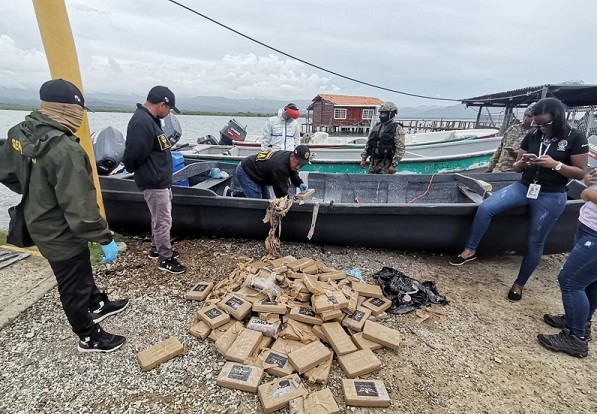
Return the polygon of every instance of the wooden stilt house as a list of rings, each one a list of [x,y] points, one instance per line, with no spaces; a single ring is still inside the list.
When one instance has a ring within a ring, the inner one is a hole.
[[[373,97],[338,95],[328,94],[318,94],[312,101],[307,110],[307,115],[306,132],[310,133],[320,131],[331,133],[351,134],[352,133],[360,135],[367,134],[370,128],[371,120],[376,114],[379,106],[384,102],[377,98]]]

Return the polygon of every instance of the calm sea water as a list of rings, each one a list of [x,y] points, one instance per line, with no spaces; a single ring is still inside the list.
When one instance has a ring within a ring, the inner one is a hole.
[[[219,139],[219,132],[228,122],[231,117],[221,116],[176,115],[182,127],[181,143],[196,143],[197,138],[210,134]],[[89,124],[92,132],[108,126],[112,126],[125,134],[127,125],[132,113],[115,113],[99,112],[97,113],[89,113]],[[5,186],[0,184],[0,229],[6,229],[8,225],[8,218],[7,209],[11,206],[18,204],[20,196],[8,190]],[[9,129],[23,120],[29,111],[20,111],[0,110],[0,138],[5,138]],[[259,136],[263,128],[266,118],[254,117],[235,117],[237,122],[246,127],[248,136],[254,135]]]

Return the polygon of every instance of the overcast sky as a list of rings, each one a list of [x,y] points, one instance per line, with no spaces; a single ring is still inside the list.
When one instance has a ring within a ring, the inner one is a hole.
[[[279,1],[251,0],[179,0],[182,4],[291,55],[344,75],[395,90],[443,98],[463,98],[541,84],[580,80],[587,84],[597,84],[597,0],[392,0],[362,1],[311,0]],[[230,98],[311,99],[320,93],[374,96],[395,102],[398,106],[449,105],[454,103],[408,97],[348,81],[279,54],[229,31],[166,0],[65,0],[77,49],[86,93],[144,94],[155,84],[167,85],[179,96],[221,96]],[[0,86],[37,90],[50,75],[31,0],[1,0],[0,5]]]

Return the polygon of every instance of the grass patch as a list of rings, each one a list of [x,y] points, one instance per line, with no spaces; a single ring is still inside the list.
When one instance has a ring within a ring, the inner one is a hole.
[[[104,256],[102,249],[99,243],[90,242],[89,247],[91,258],[91,263],[94,268],[99,265],[101,261]],[[122,235],[118,233],[113,233],[113,237],[116,242],[127,242],[127,237]]]
[[[90,242],[88,244],[91,256],[91,263],[94,268],[99,265],[103,257],[103,252],[99,243]],[[117,233],[114,233],[113,237],[116,242],[127,242],[127,237]],[[7,231],[0,230],[0,245],[6,244]]]

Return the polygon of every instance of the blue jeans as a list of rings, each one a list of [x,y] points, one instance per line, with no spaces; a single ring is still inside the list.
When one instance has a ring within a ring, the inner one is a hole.
[[[236,166],[236,179],[241,187],[245,197],[250,198],[266,199],[270,199],[270,193],[268,187],[259,185],[246,174],[240,163]],[[239,196],[240,192],[236,190],[232,192],[233,197]]]
[[[556,193],[540,192],[537,199],[530,199],[526,197],[528,188],[520,182],[516,182],[498,191],[482,202],[476,212],[471,231],[465,249],[470,251],[475,252],[482,237],[488,229],[490,222],[494,215],[516,207],[528,205],[530,216],[529,232],[527,242],[527,250],[525,254],[515,283],[520,286],[524,286],[540,262],[544,247],[545,241],[551,229],[564,210],[566,201],[566,193]]]
[[[589,334],[585,330],[585,324],[590,321],[597,307],[597,232],[580,223],[575,236],[575,245],[558,276],[566,318],[566,325],[576,337],[584,337]]]

